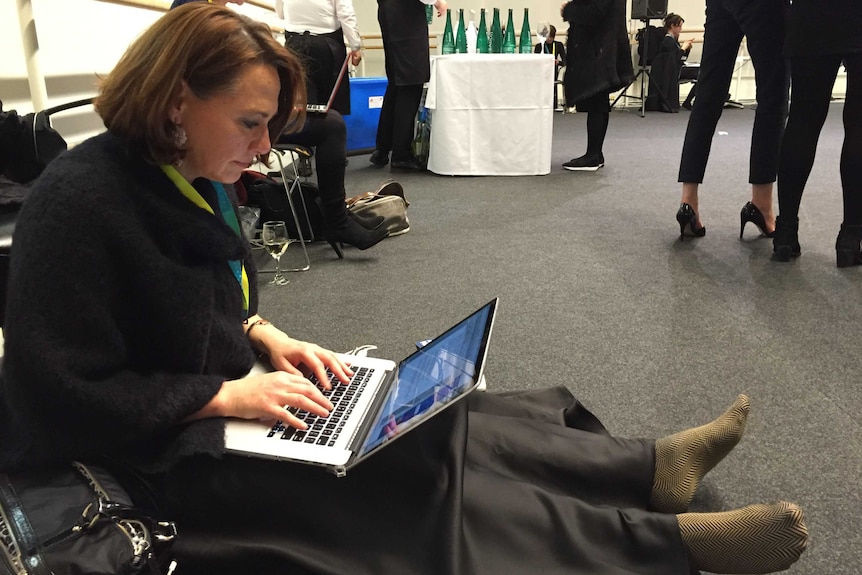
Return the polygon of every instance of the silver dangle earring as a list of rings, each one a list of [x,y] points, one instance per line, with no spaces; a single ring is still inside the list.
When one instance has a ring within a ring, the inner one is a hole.
[[[183,127],[179,124],[175,124],[174,133],[173,135],[174,143],[178,150],[183,150],[187,142],[187,136],[186,132]],[[173,163],[174,167],[178,167],[182,165],[182,153]]]
[[[185,130],[180,124],[176,124],[174,132],[174,144],[180,149],[184,148],[187,142],[187,135]]]

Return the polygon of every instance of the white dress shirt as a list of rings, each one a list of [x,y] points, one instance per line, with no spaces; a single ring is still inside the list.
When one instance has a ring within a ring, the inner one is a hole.
[[[361,37],[358,30],[356,14],[351,0],[275,0],[275,10],[278,17],[284,20],[284,27],[286,31],[300,33],[307,31],[314,34],[322,34],[329,33],[341,28],[350,50],[354,51],[361,49]]]

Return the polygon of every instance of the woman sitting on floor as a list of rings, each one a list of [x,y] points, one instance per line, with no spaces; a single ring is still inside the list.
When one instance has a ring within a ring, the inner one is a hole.
[[[505,394],[479,393],[449,409],[340,478],[302,464],[224,454],[225,418],[282,419],[289,425],[301,425],[284,407],[296,407],[326,417],[332,405],[299,371],[304,366],[323,381],[327,368],[345,385],[351,370],[333,352],[293,338],[258,316],[257,282],[247,242],[240,233],[225,187],[285,129],[301,128],[304,93],[301,67],[293,55],[272,38],[268,27],[221,7],[199,2],[168,12],[137,39],[103,82],[95,106],[108,129],[53,161],[35,185],[16,225],[7,310],[5,360],[0,373],[0,469],[23,469],[103,456],[142,475],[181,530],[174,552],[184,573],[292,573],[411,574],[526,573],[688,575],[692,568],[724,573],[764,573],[786,569],[804,550],[808,538],[800,508],[784,501],[716,513],[686,513],[699,482],[741,439],[750,407],[744,395],[714,422],[655,441],[615,438],[564,388]],[[244,378],[259,353],[266,354],[277,371]]]

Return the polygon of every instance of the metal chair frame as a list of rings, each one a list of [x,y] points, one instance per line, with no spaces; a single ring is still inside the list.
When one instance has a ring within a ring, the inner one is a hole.
[[[304,196],[299,194],[302,209],[308,228],[312,233],[311,237],[307,239],[303,236],[299,215],[297,208],[292,197],[292,192],[301,187],[299,174],[296,165],[298,158],[295,152],[288,148],[271,148],[270,155],[274,155],[278,164],[283,186],[285,191],[293,220],[296,226],[298,238],[294,238],[291,243],[297,242],[301,245],[305,263],[304,267],[282,268],[281,272],[300,272],[310,270],[310,260],[305,243],[315,240]],[[283,160],[282,154],[291,156],[292,162],[286,166]],[[286,170],[288,166],[293,168],[293,177],[291,183]],[[258,273],[275,273],[275,270],[258,270]],[[256,247],[263,247],[256,240],[252,240],[252,244]]]

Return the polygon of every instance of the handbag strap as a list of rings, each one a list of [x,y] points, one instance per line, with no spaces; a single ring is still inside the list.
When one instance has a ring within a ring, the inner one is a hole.
[[[13,539],[18,541],[20,553],[21,547],[34,553],[26,557],[26,567],[24,564],[25,558],[21,556],[22,567],[31,575],[53,575],[50,569],[45,564],[39,549],[39,542],[19,499],[9,476],[4,473],[0,473],[0,503],[3,514],[9,522],[9,528],[12,532]]]

